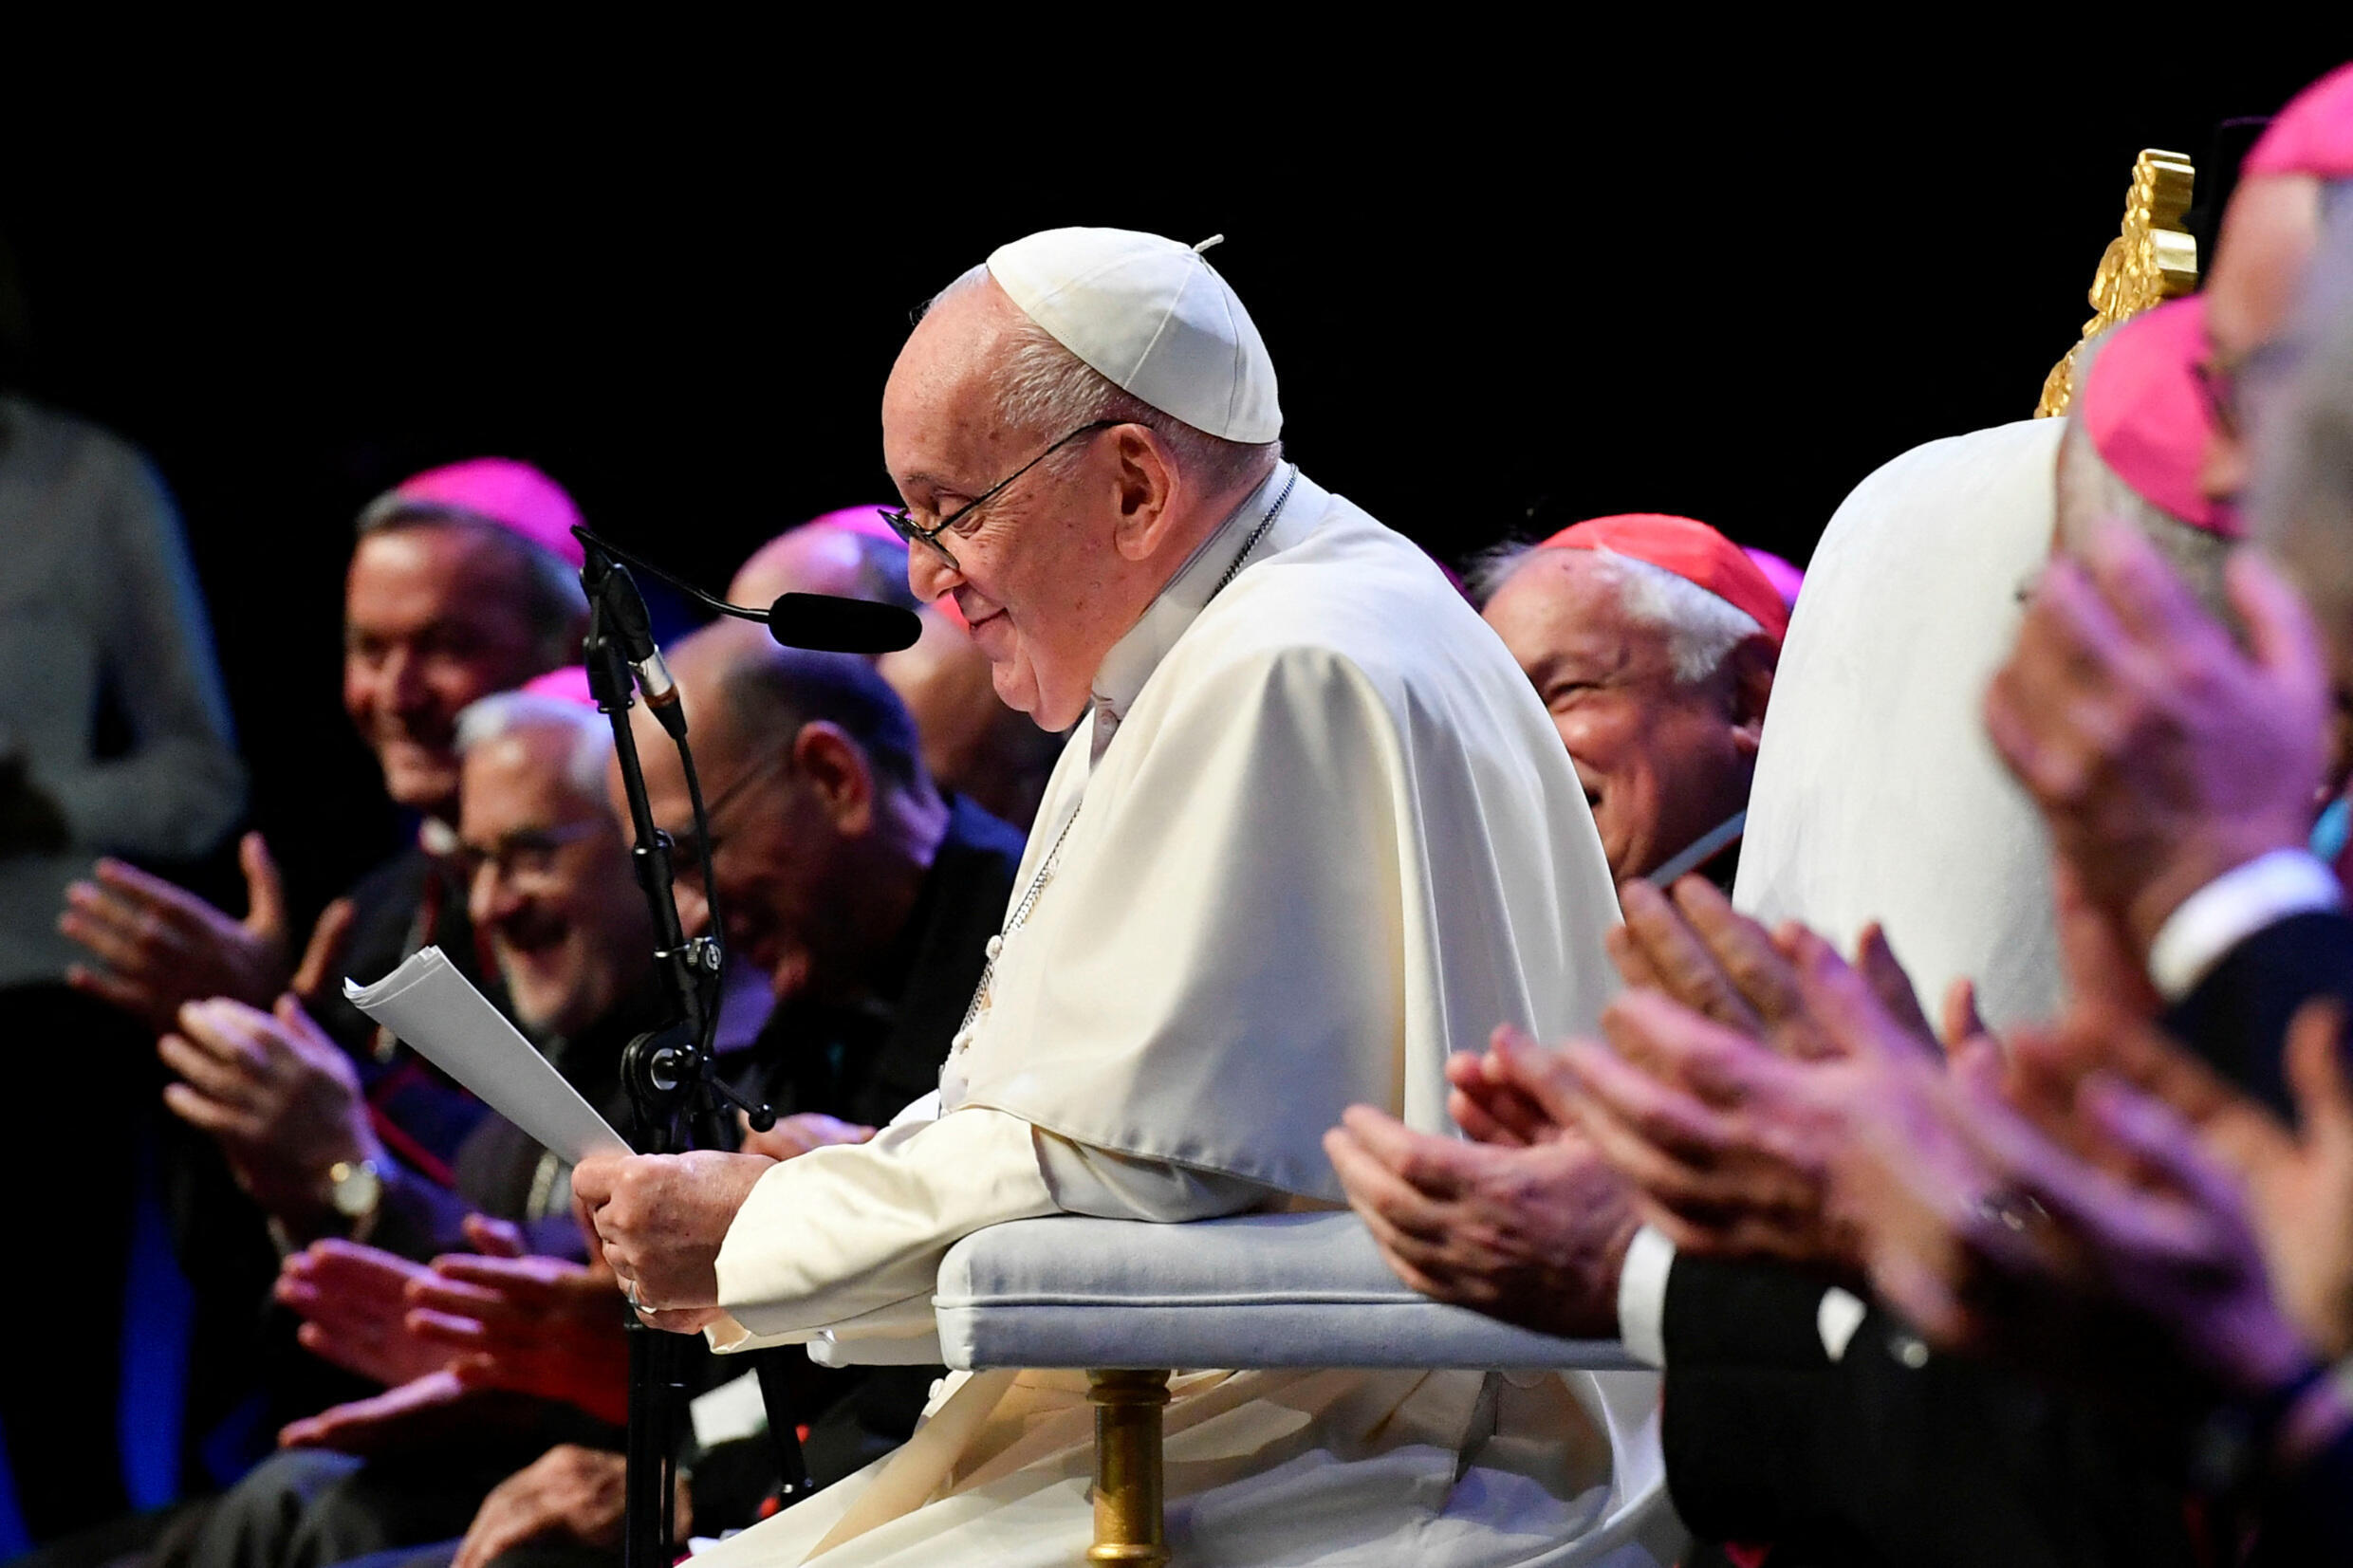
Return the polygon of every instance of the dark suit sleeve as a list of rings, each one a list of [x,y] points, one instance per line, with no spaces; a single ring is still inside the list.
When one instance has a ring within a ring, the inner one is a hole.
[[[2289,916],[2255,932],[2233,948],[2163,1020],[2168,1031],[2196,1050],[2217,1070],[2286,1116],[2291,1106],[2281,1068],[2287,1028],[2303,1004],[2319,997],[2334,997],[2353,1011],[2353,920],[2342,913],[2314,912]]]
[[[1770,1540],[1784,1534],[1789,1521],[1821,1512],[1810,1496],[1818,1487],[1811,1460],[1830,1364],[1816,1325],[1825,1286],[1817,1280],[1777,1265],[1677,1256],[1668,1276],[1662,1325],[1667,1362],[1661,1429],[1669,1487],[1679,1517],[1704,1540]]]

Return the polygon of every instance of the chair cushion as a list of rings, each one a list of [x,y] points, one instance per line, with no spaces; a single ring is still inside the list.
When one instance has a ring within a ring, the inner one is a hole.
[[[946,1365],[962,1368],[1635,1368],[1617,1340],[1571,1341],[1525,1330],[1421,1297],[1394,1277],[1353,1212],[1253,1215],[1174,1226],[1061,1215],[995,1226],[963,1239],[944,1258],[934,1305]]]

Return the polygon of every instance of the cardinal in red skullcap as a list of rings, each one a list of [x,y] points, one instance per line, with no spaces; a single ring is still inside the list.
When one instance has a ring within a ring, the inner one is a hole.
[[[1582,521],[1531,546],[1513,546],[1489,557],[1477,583],[1484,618],[1503,639],[1547,706],[1585,790],[1613,876],[1666,883],[1694,871],[1729,889],[1735,866],[1756,752],[1789,611],[1781,590],[1741,547],[1703,522],[1665,514],[1628,514]]]

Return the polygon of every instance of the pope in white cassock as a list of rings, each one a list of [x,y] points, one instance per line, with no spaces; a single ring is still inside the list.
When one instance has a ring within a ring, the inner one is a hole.
[[[1283,460],[1272,363],[1241,302],[1195,249],[1127,231],[1065,229],[1009,244],[944,291],[909,338],[883,397],[884,446],[920,596],[954,595],[1007,700],[1050,729],[1078,725],[1050,784],[990,968],[939,1088],[869,1144],[823,1149],[784,1164],[721,1153],[590,1160],[575,1179],[627,1292],[657,1324],[706,1330],[719,1348],[925,1332],[941,1254],[979,1227],[1063,1211],[1171,1223],[1265,1208],[1338,1207],[1342,1194],[1319,1140],[1350,1103],[1382,1105],[1418,1129],[1448,1131],[1443,1061],[1510,1021],[1548,1038],[1589,1032],[1615,987],[1602,943],[1617,902],[1585,801],[1541,705],[1503,647],[1419,550]],[[1481,1565],[1654,1559],[1629,1538],[1665,1514],[1651,1425],[1611,1420],[1586,1374],[1203,1372],[1179,1374],[1167,1416],[1170,1538],[1178,1562]],[[723,1564],[1076,1563],[1088,1544],[1091,1413],[1077,1374],[951,1376],[907,1448],[707,1554]]]

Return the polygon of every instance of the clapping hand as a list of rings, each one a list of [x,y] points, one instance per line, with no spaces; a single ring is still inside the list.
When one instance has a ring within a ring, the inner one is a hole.
[[[320,1029],[290,993],[267,1012],[228,997],[190,1003],[179,1008],[176,1031],[158,1040],[157,1054],[180,1078],[164,1088],[164,1101],[176,1116],[215,1137],[240,1185],[268,1211],[297,1231],[314,1231],[329,1219],[325,1176],[337,1162],[385,1161],[351,1058]]]
[[[1624,1188],[1568,1122],[1538,1048],[1523,1033],[1499,1028],[1485,1058],[1464,1053],[1449,1064],[1460,1120],[1481,1142],[1418,1133],[1372,1106],[1352,1106],[1324,1144],[1346,1192],[1393,1271],[1422,1294],[1547,1333],[1588,1338],[1615,1336],[1618,1278],[1636,1225]]]
[[[284,897],[279,874],[259,833],[248,833],[239,844],[239,860],[248,886],[249,914],[239,922],[189,892],[117,859],[99,860],[93,879],[71,884],[58,929],[91,953],[96,963],[69,968],[67,984],[139,1016],[159,1034],[171,1028],[184,1004],[219,995],[265,1008],[289,985],[293,970]],[[336,923],[347,926],[350,907],[344,904]]]
[[[2043,810],[2059,853],[2079,874],[2085,895],[2119,920],[2141,957],[2173,910],[2214,878],[2270,850],[2305,844],[2326,766],[2326,681],[2318,635],[2292,588],[2251,552],[2236,554],[2227,568],[2230,595],[2248,630],[2244,654],[2140,534],[2113,523],[2096,537],[2087,563],[2061,557],[2045,573],[2009,661],[1993,677],[1985,699],[1985,720],[1996,748]]]
[[[602,1420],[621,1425],[627,1415],[627,1346],[614,1276],[599,1255],[586,1266],[548,1256],[521,1256],[491,1224],[474,1216],[466,1226],[480,1253],[444,1255],[404,1281],[405,1329],[419,1344],[445,1357],[452,1374],[467,1388],[505,1390],[566,1402]]]

